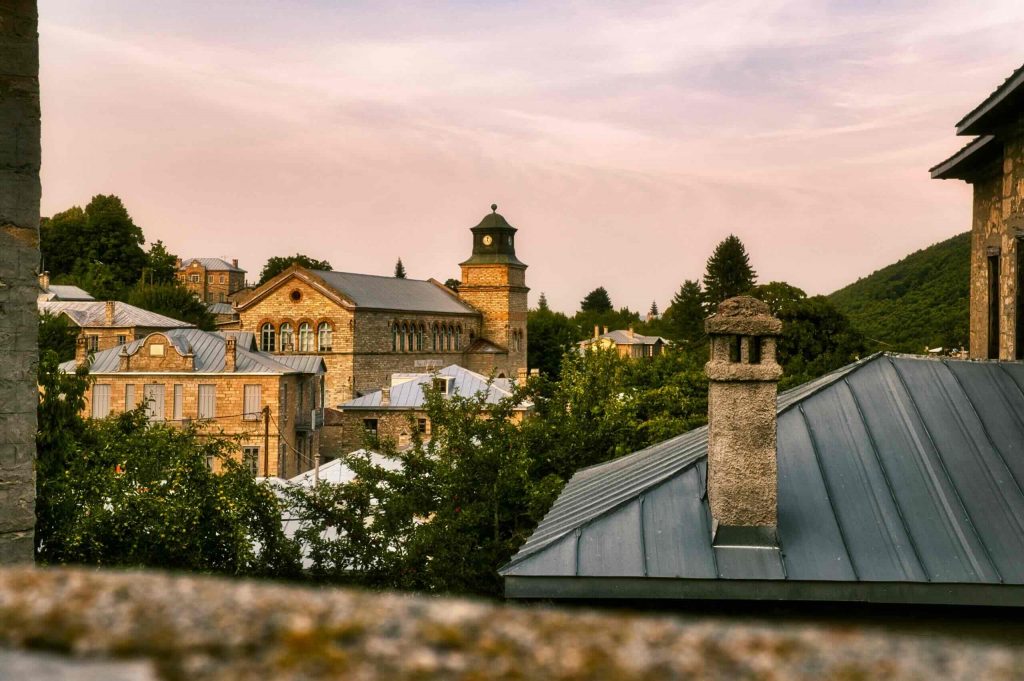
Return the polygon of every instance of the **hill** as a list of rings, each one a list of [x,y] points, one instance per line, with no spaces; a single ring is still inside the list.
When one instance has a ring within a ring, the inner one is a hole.
[[[960,347],[968,344],[969,311],[970,233],[966,232],[918,251],[827,296],[869,340],[867,345],[873,350],[892,350],[919,353],[926,347]]]

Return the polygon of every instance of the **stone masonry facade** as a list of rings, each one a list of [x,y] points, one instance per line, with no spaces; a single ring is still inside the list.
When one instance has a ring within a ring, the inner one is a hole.
[[[225,303],[230,301],[232,295],[245,287],[245,271],[237,269],[230,270],[206,268],[199,262],[194,260],[190,262],[179,263],[176,275],[179,281],[205,303]],[[232,267],[237,268],[237,260],[233,260]]]
[[[6,0],[0,3],[0,56],[3,66],[0,76],[0,252],[0,343],[5,349],[0,355],[0,564],[33,561],[35,512],[34,505],[35,484],[34,475],[36,418],[37,310],[39,252],[36,236],[40,218],[40,122],[37,5],[35,0]]]

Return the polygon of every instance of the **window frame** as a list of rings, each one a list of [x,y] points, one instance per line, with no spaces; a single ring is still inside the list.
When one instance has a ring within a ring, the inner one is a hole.
[[[92,390],[92,402],[90,412],[92,418],[99,419],[106,418],[110,413],[111,384],[94,384]],[[102,405],[103,409],[97,409],[97,405]],[[102,414],[97,412],[102,410]]]
[[[316,332],[317,340],[317,352],[332,352],[333,346],[333,325],[327,321],[322,321],[317,326]],[[326,335],[326,343],[323,341]]]
[[[262,386],[259,384],[243,384],[243,412],[242,419],[245,421],[258,421],[262,413]],[[252,410],[255,404],[256,409]]]
[[[276,351],[277,331],[274,325],[270,322],[265,322],[260,329],[260,350],[264,352],[272,352]],[[269,335],[269,348],[267,343],[268,337]]]
[[[216,384],[199,384],[197,387],[197,418],[201,420],[217,419],[217,405]],[[206,393],[209,399],[210,410],[210,414],[204,414],[204,393]]]

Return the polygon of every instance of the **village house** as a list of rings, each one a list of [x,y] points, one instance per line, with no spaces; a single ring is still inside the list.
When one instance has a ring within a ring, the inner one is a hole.
[[[238,267],[238,260],[234,259],[229,263],[222,258],[197,258],[177,259],[176,277],[181,284],[196,295],[203,303],[229,303],[233,295],[245,288],[245,277],[246,271]]]
[[[595,326],[593,337],[577,342],[580,352],[591,350],[615,350],[620,357],[633,358],[650,358],[662,354],[669,343],[668,339],[658,336],[647,336],[635,332],[631,326],[625,330],[617,330],[609,331],[605,326],[602,333],[600,327]]]
[[[150,420],[175,424],[202,422],[206,432],[240,437],[237,455],[255,475],[289,477],[314,467],[319,449],[319,435],[322,419],[324,362],[317,356],[273,356],[257,351],[251,334],[238,333],[218,334],[191,328],[179,328],[147,334],[144,338],[92,354],[89,373],[92,383],[86,397],[84,415],[98,419],[145,404]],[[69,373],[89,359],[85,338],[79,337],[75,359],[62,364],[60,369]],[[218,469],[219,463],[210,461],[211,468]]]
[[[295,265],[276,276],[236,303],[240,329],[254,334],[261,350],[278,356],[319,355],[327,366],[327,403],[335,406],[388,384],[392,374],[424,372],[454,363],[481,374],[510,378],[526,367],[527,347],[527,291],[524,264],[515,256],[515,229],[493,208],[472,230],[473,240],[471,257],[461,263],[462,277],[457,293],[436,280],[419,280],[343,272],[311,270]]]
[[[77,286],[72,285],[50,284],[50,277],[48,272],[43,272],[38,276],[40,291],[37,297],[37,302],[60,301],[92,301],[96,299],[84,290]]]
[[[153,332],[177,329],[194,328],[193,324],[184,322],[118,301],[46,301],[37,303],[40,313],[62,316],[79,329],[79,336],[84,339],[86,352],[94,353],[116,347],[143,338]]]
[[[1020,241],[1024,238],[1024,115],[1024,65],[955,125],[957,134],[974,137],[961,150],[930,170],[932,178],[964,180],[973,186],[973,207],[970,304],[970,357],[976,358],[1016,360],[1024,359],[1024,250]]]
[[[492,379],[457,365],[450,365],[434,372],[393,374],[389,385],[339,405],[336,411],[330,411],[321,435],[325,459],[362,448],[367,434],[392,441],[401,449],[412,442],[414,430],[424,441],[431,437],[431,423],[425,408],[425,388],[432,387],[445,396],[461,396],[470,398],[483,393],[486,404],[495,404],[512,395],[513,383],[510,378],[496,378]],[[515,407],[513,419],[520,422],[532,408],[532,404],[524,403]],[[525,368],[517,378],[522,382],[526,377]]]

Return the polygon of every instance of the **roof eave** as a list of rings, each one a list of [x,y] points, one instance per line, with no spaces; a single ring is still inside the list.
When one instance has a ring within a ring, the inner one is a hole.
[[[933,167],[929,171],[932,179],[958,179],[967,181],[977,176],[979,169],[995,152],[998,146],[993,135],[984,135],[973,141],[942,162]]]
[[[1009,78],[973,110],[963,117],[956,125],[957,135],[975,135],[993,132],[993,127],[1005,112],[1004,105],[1010,103],[1020,95],[1019,88],[1024,82],[1024,65],[1015,71]]]

